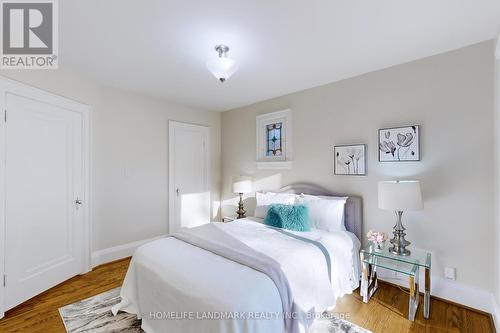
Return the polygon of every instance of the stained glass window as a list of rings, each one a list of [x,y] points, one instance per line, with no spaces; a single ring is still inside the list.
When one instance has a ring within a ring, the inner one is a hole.
[[[266,156],[282,156],[282,123],[280,122],[278,123],[268,124],[266,127],[266,133],[267,147]]]

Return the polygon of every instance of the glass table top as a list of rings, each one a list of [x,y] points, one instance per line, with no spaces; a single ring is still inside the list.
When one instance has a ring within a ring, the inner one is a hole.
[[[386,263],[392,267],[385,267],[385,268],[398,270],[395,268],[405,267],[401,269],[407,272],[411,270],[414,265],[431,269],[431,254],[425,251],[412,248],[408,248],[412,253],[408,256],[404,256],[393,254],[389,251],[391,244],[387,241],[384,247],[380,252],[374,250],[372,243],[361,250],[364,257],[364,261],[371,264],[375,264],[376,259],[377,261],[376,265],[384,267],[382,263]],[[400,264],[402,266],[396,266]],[[406,266],[404,264],[410,265]]]
[[[368,255],[363,258],[363,262],[379,267],[387,269],[401,273],[406,275],[415,276],[419,265],[398,261],[393,260],[382,257],[372,255]]]

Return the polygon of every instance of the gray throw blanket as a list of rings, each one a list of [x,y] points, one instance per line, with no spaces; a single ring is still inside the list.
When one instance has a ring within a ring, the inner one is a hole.
[[[212,223],[190,229],[184,229],[170,236],[266,274],[275,284],[280,295],[283,308],[283,319],[285,323],[286,332],[291,333],[306,332],[316,317],[336,302],[330,280],[330,258],[326,249],[316,242],[309,241],[305,238],[284,232],[280,229],[271,228],[259,223],[246,221],[227,223]]]

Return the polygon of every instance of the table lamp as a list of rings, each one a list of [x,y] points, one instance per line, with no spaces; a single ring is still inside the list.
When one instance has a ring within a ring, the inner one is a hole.
[[[243,218],[245,218],[246,211],[244,210],[243,201],[243,195],[244,193],[248,193],[252,191],[252,187],[251,178],[247,177],[240,176],[233,184],[233,193],[235,193],[239,194],[240,199],[239,201],[237,213],[237,217],[238,219]]]
[[[393,245],[388,249],[392,254],[407,256],[411,254],[411,252],[405,248],[411,243],[405,239],[405,230],[406,230],[402,224],[402,215],[404,211],[413,211],[423,209],[423,204],[420,185],[420,181],[381,181],[378,185],[378,204],[380,209],[395,211],[397,219],[396,224],[393,229],[393,233],[394,237],[389,242]]]

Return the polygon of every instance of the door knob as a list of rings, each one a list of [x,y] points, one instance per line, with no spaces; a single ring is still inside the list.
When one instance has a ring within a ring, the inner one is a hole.
[[[84,202],[80,199],[78,197],[75,201],[76,209],[80,209],[79,208],[83,203]]]
[[[178,188],[177,187],[176,192],[176,193],[178,197],[180,193],[180,189]]]

